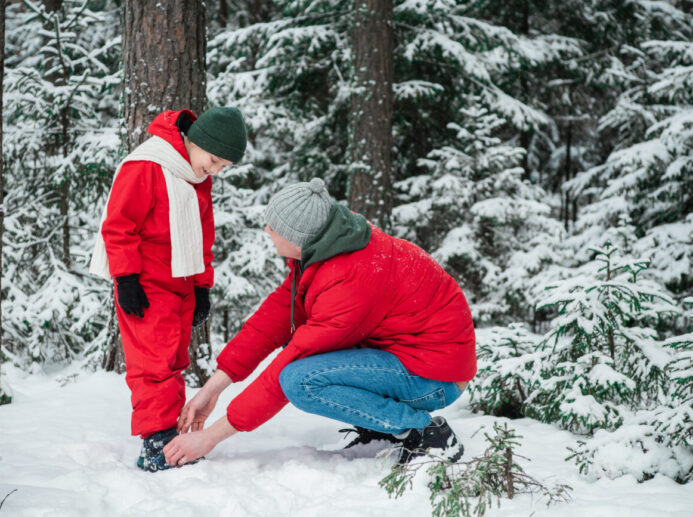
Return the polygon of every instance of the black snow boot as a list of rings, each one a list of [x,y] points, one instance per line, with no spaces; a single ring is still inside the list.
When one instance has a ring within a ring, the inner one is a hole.
[[[462,444],[458,440],[451,428],[443,417],[438,416],[433,418],[432,422],[420,432],[416,429],[411,429],[408,435],[404,438],[397,464],[404,465],[408,463],[413,459],[420,456],[426,455],[427,453],[450,462],[456,462],[462,457],[464,449]]]
[[[143,440],[142,447],[140,456],[137,461],[137,466],[145,471],[154,472],[171,468],[166,462],[163,450],[164,446],[168,444],[177,434],[176,428],[172,427],[158,432]]]
[[[346,438],[350,433],[355,433],[356,435],[353,440],[346,445],[343,449],[347,449],[360,444],[367,444],[373,441],[387,441],[391,443],[400,444],[402,443],[404,439],[400,439],[391,434],[376,431],[357,426],[353,428],[340,429],[338,432],[345,433],[344,437]]]

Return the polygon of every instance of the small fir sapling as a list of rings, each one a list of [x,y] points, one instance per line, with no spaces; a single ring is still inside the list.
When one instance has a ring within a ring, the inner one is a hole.
[[[567,429],[582,433],[590,433],[599,428],[617,429],[630,411],[656,405],[666,388],[667,380],[663,370],[669,358],[658,338],[657,328],[663,318],[676,314],[679,310],[669,296],[656,284],[643,279],[640,274],[648,268],[648,263],[623,254],[608,239],[603,247],[593,247],[594,260],[577,269],[571,277],[549,287],[546,296],[538,302],[538,308],[556,307],[559,315],[552,321],[552,329],[541,342],[538,374],[531,393],[526,402],[526,414],[545,422],[557,422]]]
[[[578,442],[578,447],[570,450],[571,454],[567,459],[575,461],[581,472],[594,478],[605,476],[613,478],[625,474],[629,474],[640,480],[647,480],[659,472],[681,483],[689,482],[693,477],[693,332],[666,339],[664,346],[673,352],[664,370],[669,381],[668,388],[660,404],[652,408],[639,411],[625,421],[622,427],[612,432],[598,431],[592,439]],[[693,298],[684,299],[684,306],[693,303]]]
[[[387,476],[380,481],[379,485],[385,489],[391,497],[401,497],[407,489],[412,487],[414,477],[422,467],[427,466],[426,471],[430,478],[428,485],[433,517],[481,517],[495,504],[500,507],[502,498],[507,497],[511,500],[516,494],[527,493],[537,493],[547,498],[547,506],[555,502],[568,501],[571,487],[564,484],[549,487],[527,474],[517,460],[519,458],[530,461],[516,452],[521,437],[505,423],[502,426],[495,422],[493,428],[494,434],[484,433],[488,446],[482,455],[466,461],[452,463],[432,455],[421,458],[403,466],[395,465]]]

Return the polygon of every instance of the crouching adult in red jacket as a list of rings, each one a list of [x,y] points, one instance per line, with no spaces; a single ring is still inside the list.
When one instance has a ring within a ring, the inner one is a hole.
[[[213,285],[212,247],[215,235],[211,194],[211,177],[224,167],[240,161],[246,146],[246,131],[241,112],[234,108],[214,108],[202,114],[199,119],[190,111],[166,111],[156,117],[148,128],[149,138],[126,157],[116,172],[95,249],[90,271],[115,281],[116,312],[122,340],[126,370],[126,380],[132,394],[131,434],[143,437],[142,451],[136,464],[149,472],[168,468],[162,452],[163,446],[176,435],[176,422],[185,401],[185,386],[181,373],[189,365],[188,352],[192,325],[202,323],[210,311],[209,290]]]
[[[402,444],[399,460],[402,464],[430,449],[454,461],[462,455],[462,447],[445,420],[429,413],[452,403],[476,372],[475,338],[470,310],[459,285],[424,251],[412,243],[389,236],[333,200],[319,178],[308,183],[299,183],[285,188],[270,200],[266,213],[266,227],[280,255],[287,257],[290,271],[283,284],[272,293],[218,356],[218,370],[183,410],[178,422],[178,430],[194,432],[178,436],[163,449],[169,464],[180,465],[204,455],[220,441],[238,431],[250,431],[272,418],[288,401],[305,410],[354,425],[357,436],[352,444],[383,438]],[[227,415],[203,431],[203,425],[216,403],[219,393],[231,383],[243,380],[275,349],[284,347],[258,378],[228,405]]]

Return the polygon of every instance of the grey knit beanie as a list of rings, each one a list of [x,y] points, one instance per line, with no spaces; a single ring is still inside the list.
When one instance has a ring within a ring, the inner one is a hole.
[[[301,249],[311,238],[315,237],[320,229],[327,220],[333,201],[326,188],[324,181],[319,178],[314,178],[309,182],[302,182],[286,187],[272,197],[269,202],[265,214],[265,222],[281,236]]]

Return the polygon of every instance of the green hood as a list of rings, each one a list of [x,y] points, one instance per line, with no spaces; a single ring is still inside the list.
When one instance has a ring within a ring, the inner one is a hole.
[[[326,221],[315,237],[307,242],[302,248],[301,253],[302,257],[300,264],[302,271],[311,264],[328,259],[339,254],[363,249],[370,242],[371,230],[366,220],[362,215],[353,213],[342,204],[334,202],[331,208]]]
[[[315,237],[307,242],[302,248],[300,261],[297,265],[301,273],[311,264],[331,258],[337,255],[362,249],[366,247],[370,240],[371,234],[371,229],[363,215],[353,213],[342,204],[334,202],[325,223],[320,229]],[[294,301],[296,293],[296,276],[295,272],[292,281],[291,306],[291,329],[294,330]]]

